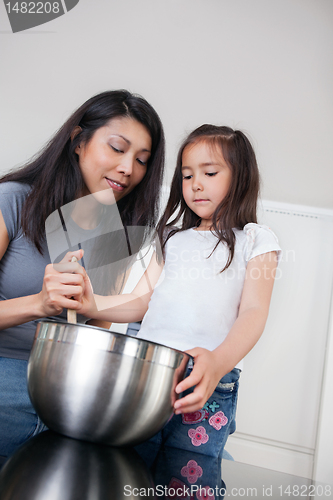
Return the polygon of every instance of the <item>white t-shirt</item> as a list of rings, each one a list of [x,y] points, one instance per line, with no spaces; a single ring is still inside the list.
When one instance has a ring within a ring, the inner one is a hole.
[[[194,229],[178,232],[169,239],[166,245],[166,255],[164,269],[151,297],[148,310],[143,320],[138,337],[181,350],[187,350],[199,346],[213,351],[225,339],[237,317],[245,278],[247,262],[258,255],[273,251],[281,252],[276,235],[266,226],[250,223],[245,226],[243,230],[234,230],[236,238],[234,258],[229,268],[221,273],[227,261],[229,253],[228,248],[221,242],[213,252],[217,240],[216,236],[209,231],[198,231]],[[242,368],[242,362],[236,366]]]

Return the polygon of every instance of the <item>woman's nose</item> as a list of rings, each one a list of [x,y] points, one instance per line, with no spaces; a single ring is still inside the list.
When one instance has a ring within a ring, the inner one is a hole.
[[[116,170],[126,176],[128,176],[132,174],[133,168],[133,164],[134,162],[132,157],[124,155],[121,160]]]

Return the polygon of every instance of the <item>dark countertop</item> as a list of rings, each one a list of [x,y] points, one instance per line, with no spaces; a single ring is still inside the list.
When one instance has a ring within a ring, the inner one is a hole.
[[[0,473],[0,500],[113,500],[143,498],[157,499],[212,500],[224,498],[266,498],[292,498],[296,496],[313,499],[316,492],[318,498],[333,498],[332,492],[327,485],[312,485],[311,480],[226,460],[220,460],[194,452],[185,452],[169,447],[161,447],[151,444],[141,445],[135,448],[117,448],[80,441],[58,435],[50,431],[45,431],[27,442],[7,461]]]

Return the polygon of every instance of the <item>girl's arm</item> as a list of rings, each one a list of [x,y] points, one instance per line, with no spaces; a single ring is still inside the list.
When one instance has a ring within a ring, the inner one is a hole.
[[[76,309],[80,305],[79,301],[70,299],[71,295],[78,298],[82,295],[84,282],[80,264],[67,262],[63,266],[62,270],[68,272],[57,272],[52,265],[47,266],[44,277],[43,287],[40,293],[23,297],[0,301],[0,330],[25,323],[33,320],[61,313],[63,308],[71,307]],[[2,259],[9,245],[9,239],[7,229],[2,215],[0,210],[0,260]],[[82,251],[75,252],[77,258],[82,258]]]
[[[125,323],[141,321],[148,308],[148,304],[154,289],[163,269],[163,264],[157,263],[156,253],[154,252],[150,262],[145,272],[132,292],[124,294],[109,296],[94,295],[88,277],[86,277],[86,285],[81,307],[77,311],[88,317],[98,320],[120,323]]]
[[[246,276],[242,294],[238,317],[226,338],[213,352],[202,348],[196,348],[188,351],[194,358],[194,367],[191,374],[176,387],[176,392],[180,393],[191,387],[195,386],[194,392],[176,401],[175,406],[175,413],[190,413],[202,408],[214,391],[220,379],[234,368],[241,359],[252,349],[259,339],[264,329],[267,319],[277,264],[277,257],[276,252],[270,252],[254,258],[250,260],[247,266]]]

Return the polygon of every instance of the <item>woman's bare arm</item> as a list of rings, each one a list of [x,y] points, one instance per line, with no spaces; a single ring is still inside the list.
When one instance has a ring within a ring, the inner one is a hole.
[[[60,273],[56,272],[52,265],[47,266],[44,278],[43,289],[37,294],[0,301],[0,330],[25,323],[30,321],[48,316],[60,314],[64,308],[71,307],[76,307],[80,304],[76,301],[71,302],[70,296],[77,295],[83,292],[83,276],[80,272],[80,265],[68,263],[68,273]],[[0,212],[0,261],[8,249],[9,239],[7,229],[1,211]],[[71,273],[76,272],[76,274]]]

